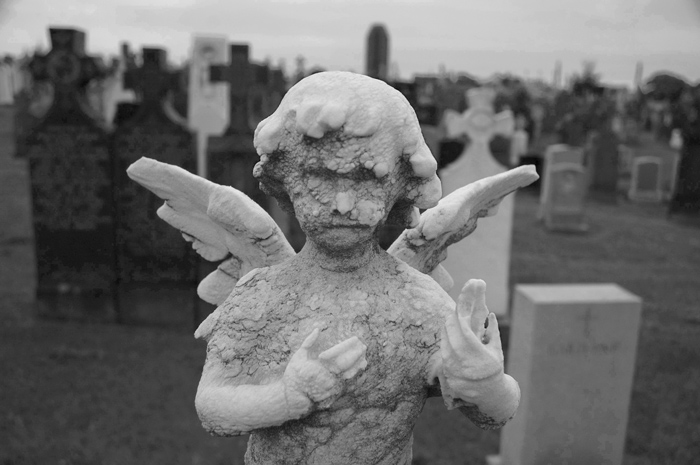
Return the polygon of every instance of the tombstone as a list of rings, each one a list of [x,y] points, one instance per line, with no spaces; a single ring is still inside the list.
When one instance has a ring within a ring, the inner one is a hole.
[[[193,40],[189,79],[188,106],[188,125],[197,132],[197,171],[199,175],[205,177],[207,172],[207,164],[206,149],[209,136],[221,135],[228,123],[229,111],[228,83],[224,82],[211,82],[210,75],[210,65],[227,63],[229,59],[227,42],[225,37],[206,36],[194,36]]]
[[[136,97],[134,91],[124,87],[124,73],[128,70],[130,53],[127,43],[123,43],[121,49],[121,53],[116,63],[116,67],[111,75],[104,81],[104,89],[102,95],[103,114],[106,121],[111,124],[116,125],[115,119],[118,109],[120,103],[129,103],[134,102]]]
[[[569,465],[622,465],[641,313],[641,299],[614,284],[554,284],[550,285],[518,285],[515,290],[512,325],[506,371],[519,381],[522,395],[518,414],[502,429],[500,451],[502,465],[535,465],[546,464]]]
[[[463,284],[470,278],[484,279],[488,284],[490,292],[489,309],[497,315],[506,315],[508,308],[508,297],[510,252],[513,214],[513,195],[506,197],[499,207],[498,214],[491,218],[481,220],[477,229],[470,235],[468,240],[450,247],[447,258],[442,264],[454,280],[455,284],[449,293],[456,301]],[[469,109],[460,116],[461,124],[451,123],[447,125],[447,137],[455,138],[464,133],[472,140],[460,157],[441,172],[441,176],[444,196],[474,181],[506,171],[506,167],[498,163],[493,157],[489,148],[489,142],[496,134],[511,135],[514,128],[513,113],[508,110],[494,115],[492,104],[495,93],[491,88],[476,88],[468,90],[467,95],[470,105]]]
[[[385,81],[387,80],[389,71],[389,39],[387,31],[383,25],[377,24],[372,26],[367,37],[366,62],[366,74],[371,77]]]
[[[35,81],[49,81],[53,86],[53,101],[46,114],[27,138],[26,149],[30,168],[37,267],[39,313],[53,317],[112,321],[115,315],[113,300],[116,279],[112,191],[112,166],[106,130],[87,104],[85,88],[91,80],[102,75],[97,60],[85,54],[85,33],[74,29],[50,28],[52,48],[47,55],[35,55],[30,64],[30,71]]]
[[[631,183],[628,195],[629,199],[635,201],[644,201],[661,202],[663,195],[661,181],[661,158],[653,156],[642,156],[633,159],[631,171]]]
[[[281,211],[274,200],[269,199],[260,189],[258,181],[252,175],[253,169],[259,158],[253,144],[254,130],[262,119],[272,113],[281,100],[285,84],[283,76],[280,71],[270,71],[268,66],[249,63],[249,45],[231,44],[230,49],[230,64],[225,66],[213,65],[210,70],[211,82],[229,82],[229,124],[222,136],[211,136],[208,140],[207,156],[208,160],[208,179],[220,184],[232,186],[246,194],[270,213],[285,234],[295,250],[300,250],[305,240],[296,220],[286,212]]]
[[[583,165],[585,156],[582,148],[570,146],[566,144],[554,144],[547,147],[545,152],[543,172],[541,177],[540,204],[537,217],[542,220],[544,213],[547,207],[547,201],[552,198],[550,181],[547,180],[551,178],[550,173],[557,164],[564,163]]]
[[[696,127],[694,137],[684,137],[684,142],[678,167],[676,180],[672,198],[669,204],[669,214],[679,213],[697,216],[700,212],[700,135],[697,134],[698,129]],[[694,126],[698,127],[697,119]]]
[[[210,78],[212,82],[227,82],[229,86],[229,125],[221,136],[209,136],[207,151],[207,178],[219,184],[230,185],[243,192],[265,208],[267,204],[266,197],[260,190],[252,174],[253,168],[258,159],[253,143],[254,127],[250,117],[249,92],[253,78],[253,74],[249,61],[249,45],[232,44],[230,48],[230,65],[211,65],[210,70]]]
[[[525,129],[526,121],[524,115],[518,115],[515,120],[515,130],[510,141],[509,164],[512,167],[516,167],[520,165],[520,159],[528,153],[529,143],[529,135]]]
[[[584,232],[589,229],[585,219],[584,209],[587,190],[587,182],[586,171],[580,164],[572,163],[557,163],[549,172],[549,185],[548,196],[545,200],[545,206],[543,215],[545,227],[550,231],[573,232]]]
[[[14,74],[12,66],[10,63],[0,62],[0,105],[10,105],[14,103],[14,96],[15,92],[14,87]]]
[[[195,139],[182,120],[175,117],[169,98],[172,89],[177,83],[178,75],[167,70],[166,54],[164,50],[153,48],[143,48],[143,66],[126,72],[124,87],[136,91],[140,99],[140,105],[132,117],[120,123],[113,134],[112,149],[114,160],[114,195],[116,211],[116,245],[118,272],[118,305],[120,321],[127,323],[144,323],[164,325],[189,326],[195,317],[197,263],[196,256],[189,243],[184,241],[180,233],[159,219],[155,213],[163,201],[147,192],[128,178],[126,170],[134,162],[143,156],[181,167],[194,173],[196,166]]]
[[[604,129],[600,132],[592,137],[590,148],[590,153],[588,158],[589,164],[590,186],[591,190],[599,193],[611,195],[616,194],[617,190],[619,174],[618,173],[618,151],[619,141],[617,136],[610,129]]]

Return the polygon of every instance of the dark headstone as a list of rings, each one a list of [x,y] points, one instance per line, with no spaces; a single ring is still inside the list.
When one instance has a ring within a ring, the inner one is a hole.
[[[387,31],[383,25],[374,25],[370,30],[367,39],[366,62],[366,73],[368,76],[386,81],[388,76],[389,68],[389,40]]]
[[[131,323],[149,323],[163,325],[188,326],[195,320],[197,272],[196,254],[178,231],[157,217],[156,212],[163,202],[127,177],[126,171],[129,165],[144,156],[194,172],[196,167],[195,143],[194,134],[189,131],[172,108],[170,92],[177,84],[177,75],[167,70],[165,50],[143,48],[143,67],[126,72],[125,87],[135,90],[140,99],[138,107],[121,107],[132,111],[131,115],[121,114],[117,119],[119,123],[113,136],[115,202],[116,206],[116,243],[118,271],[118,296],[120,321]]]
[[[284,232],[291,245],[298,251],[304,245],[305,238],[295,218],[281,211],[277,205],[260,190],[258,181],[252,175],[253,169],[259,158],[253,144],[254,131],[260,121],[274,112],[284,92],[284,79],[280,72],[273,72],[266,66],[249,63],[249,45],[232,44],[230,52],[230,65],[212,65],[210,75],[213,82],[228,82],[230,95],[230,114],[229,125],[223,135],[209,137],[207,150],[208,160],[208,173],[207,178],[218,184],[229,185],[243,192],[269,212]]]
[[[679,213],[686,214],[697,217],[700,213],[700,140],[697,141],[689,140],[684,142],[684,146],[681,153],[681,157],[678,170],[675,190],[669,206],[669,213]]]
[[[592,136],[592,143],[590,144],[589,159],[591,174],[591,190],[600,193],[611,195],[616,193],[619,174],[619,138],[610,130],[604,130]]]
[[[51,28],[50,33],[52,48],[47,55],[35,55],[30,64],[30,70],[35,81],[49,81],[53,86],[54,93],[53,102],[44,117],[27,138],[26,147],[30,167],[37,266],[39,309],[41,313],[54,317],[99,320],[112,320],[114,316],[113,294],[115,282],[114,243],[112,190],[112,166],[105,129],[87,102],[85,89],[90,80],[102,74],[98,62],[85,54],[85,33],[76,30]]]

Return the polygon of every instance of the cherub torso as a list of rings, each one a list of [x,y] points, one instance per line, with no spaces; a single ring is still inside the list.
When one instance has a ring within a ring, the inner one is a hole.
[[[232,294],[218,310],[217,321],[209,341],[209,351],[216,350],[234,384],[266,384],[281,378],[290,358],[316,326],[322,330],[312,349],[313,356],[353,336],[357,336],[367,347],[367,368],[353,379],[346,381],[344,394],[328,409],[315,412],[303,419],[252,433],[246,457],[248,463],[317,463],[362,463],[404,464],[410,456],[411,432],[427,396],[429,360],[439,348],[439,337],[445,314],[454,304],[431,278],[382,253],[371,265],[352,272],[328,272],[298,257],[277,266],[254,271],[241,280]],[[278,461],[282,450],[283,461]]]

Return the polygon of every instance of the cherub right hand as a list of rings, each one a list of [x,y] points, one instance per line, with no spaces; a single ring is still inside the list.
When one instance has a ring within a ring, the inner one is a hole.
[[[365,357],[366,346],[355,336],[344,341],[319,354],[318,359],[310,359],[308,350],[317,340],[319,333],[318,327],[305,339],[301,346],[292,357],[284,373],[283,380],[287,388],[301,393],[317,404],[317,408],[327,408],[342,394],[342,385],[339,378],[348,379],[353,377],[368,365]]]

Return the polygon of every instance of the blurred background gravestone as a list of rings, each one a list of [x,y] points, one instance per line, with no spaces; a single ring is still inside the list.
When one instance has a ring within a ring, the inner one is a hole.
[[[209,136],[220,135],[227,126],[229,118],[229,91],[227,82],[212,82],[210,78],[210,69],[211,65],[228,63],[229,59],[227,41],[225,37],[197,35],[193,37],[191,61],[189,71],[188,114],[188,122],[191,128],[197,132],[197,160],[198,164],[197,173],[201,176],[206,177],[207,169],[207,143]]]
[[[85,92],[87,83],[103,74],[96,60],[85,53],[85,33],[74,29],[50,28],[52,50],[46,55],[36,54],[30,64],[31,74],[36,81],[48,81],[53,87],[53,98],[50,108],[27,138],[26,147],[30,167],[37,266],[39,310],[43,314],[58,318],[74,318],[107,321],[114,320],[114,290],[116,279],[112,190],[112,166],[107,136],[102,120],[88,104]]]
[[[268,65],[249,63],[249,45],[234,44],[230,46],[230,63],[226,65],[212,65],[210,69],[211,82],[227,82],[229,86],[229,107],[230,113],[228,126],[221,136],[210,136],[208,140],[207,155],[208,174],[207,178],[218,184],[229,185],[243,192],[268,211],[280,227],[295,250],[300,250],[306,240],[295,218],[278,208],[275,200],[267,197],[260,189],[257,181],[252,175],[253,169],[259,158],[253,144],[254,129],[262,119],[272,114],[281,100],[285,90],[285,82],[280,70],[270,70]]]
[[[165,50],[145,47],[142,51],[142,67],[126,71],[124,87],[135,91],[139,99],[138,109],[132,117],[120,122],[113,135],[114,177],[114,195],[116,211],[116,259],[118,270],[118,317],[121,322],[184,326],[192,324],[196,319],[197,258],[189,243],[184,240],[179,232],[157,217],[156,212],[162,201],[129,179],[126,172],[129,165],[143,156],[184,168],[192,173],[196,171],[195,137],[186,126],[185,122],[174,110],[170,99],[172,90],[178,83],[178,73],[169,70]]]
[[[575,163],[559,162],[548,171],[548,189],[545,199],[543,216],[545,227],[551,231],[574,232],[584,232],[589,229],[585,219],[585,202],[587,190],[587,184],[586,171],[582,165]]]
[[[442,263],[454,280],[455,284],[449,293],[456,300],[465,282],[472,278],[484,279],[489,285],[489,310],[498,315],[506,315],[508,310],[508,295],[510,254],[514,195],[509,195],[501,203],[495,216],[481,221],[478,228],[464,241],[449,248],[447,259]],[[508,111],[494,114],[492,103],[495,96],[494,90],[486,87],[468,90],[469,108],[464,114],[454,116],[454,121],[449,122],[446,130],[448,138],[455,138],[464,132],[469,137],[470,143],[458,159],[440,172],[444,196],[474,181],[506,171],[506,167],[497,162],[492,155],[489,146],[490,140],[497,134],[512,135],[514,124],[512,112]]]
[[[649,156],[641,156],[633,159],[631,166],[631,184],[628,192],[628,196],[631,200],[638,201],[645,201],[660,202],[663,198],[661,172],[662,161],[659,157]]]

